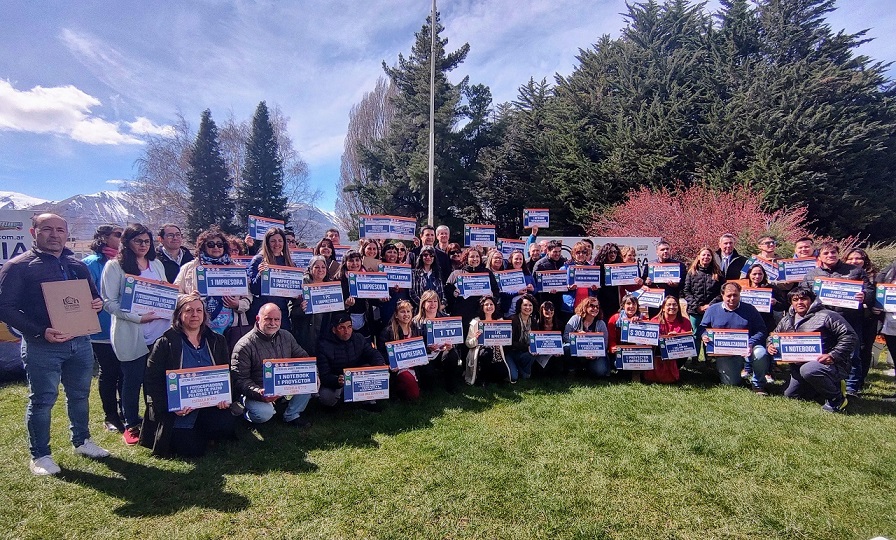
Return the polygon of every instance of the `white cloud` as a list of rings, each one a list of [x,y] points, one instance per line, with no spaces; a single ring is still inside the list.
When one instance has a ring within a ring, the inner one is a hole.
[[[166,137],[174,136],[175,131],[172,125],[157,125],[147,118],[142,116],[137,118],[134,122],[126,122],[131,132],[136,135],[156,135]]]
[[[105,181],[106,184],[116,185],[123,186],[121,185],[126,185],[130,182],[128,180],[120,179],[110,179]]]
[[[91,115],[91,108],[102,105],[99,100],[71,85],[58,87],[46,88],[38,86],[26,91],[16,90],[9,81],[0,80],[0,130],[55,134],[67,136],[76,141],[97,145],[142,144],[142,140],[121,132],[119,124]]]

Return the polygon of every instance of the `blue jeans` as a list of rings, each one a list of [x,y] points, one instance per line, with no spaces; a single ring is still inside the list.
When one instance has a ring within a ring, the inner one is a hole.
[[[736,386],[741,384],[740,372],[744,369],[745,359],[743,356],[718,356],[716,359],[716,365],[722,384]],[[765,376],[768,370],[770,363],[770,357],[765,348],[758,345],[753,347],[751,385],[755,388],[764,388],[765,384]]]
[[[518,351],[505,349],[505,356],[510,372],[512,382],[521,378],[526,379],[531,378],[532,367],[535,360],[533,355],[527,351]]]
[[[77,337],[64,343],[52,344],[40,339],[22,339],[21,352],[29,385],[29,400],[25,417],[31,456],[37,458],[50,455],[50,428],[51,412],[58,396],[58,388],[61,381],[65,391],[67,410],[70,422],[71,442],[75,447],[80,446],[89,436],[89,409],[88,400],[94,360],[89,337]]]
[[[124,361],[120,362],[122,377],[121,400],[125,426],[126,428],[139,427],[142,421],[140,413],[140,392],[143,384],[148,354],[131,361]]]
[[[275,414],[275,410],[274,403],[271,403],[245,398],[244,403],[246,410],[245,416],[248,421],[252,423],[264,423],[270,420]],[[298,419],[309,403],[311,398],[310,394],[294,395],[289,401],[283,416],[283,421],[288,422]]]
[[[606,377],[610,372],[610,364],[607,357],[598,357],[596,358],[590,358],[586,359],[589,372],[598,377]]]
[[[846,381],[847,391],[851,393],[859,393],[863,388],[868,369],[863,367],[861,355],[861,346],[863,339],[863,330],[861,324],[851,324],[857,336],[856,344],[850,359],[850,371]]]

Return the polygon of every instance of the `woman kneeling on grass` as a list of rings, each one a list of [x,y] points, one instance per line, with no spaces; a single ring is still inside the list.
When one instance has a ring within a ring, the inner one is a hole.
[[[469,351],[466,358],[464,378],[468,384],[473,385],[478,383],[484,386],[489,382],[499,382],[510,381],[511,373],[504,355],[503,346],[480,346],[477,339],[481,333],[479,329],[479,321],[500,320],[495,318],[496,304],[492,296],[482,296],[479,303],[480,307],[478,315],[470,322],[465,344]]]
[[[198,295],[180,295],[177,301],[170,328],[156,341],[148,357],[144,385],[146,412],[141,433],[141,445],[151,448],[154,455],[164,457],[175,455],[186,457],[198,457],[204,454],[209,440],[234,439],[235,418],[229,410],[230,401],[222,401],[215,407],[196,409],[187,407],[175,412],[168,412],[167,384],[166,371],[171,370],[216,366],[228,366],[230,362],[226,338],[207,327],[208,315],[202,300]]]
[[[421,337],[420,328],[412,324],[413,314],[412,304],[406,300],[402,300],[397,303],[395,312],[388,325],[383,331],[378,342],[378,348],[384,359],[388,359],[386,343],[407,339]],[[420,388],[418,382],[417,371],[421,366],[402,369],[390,369],[395,385],[396,392],[400,398],[410,401],[417,401],[420,397]]]
[[[664,299],[660,313],[649,321],[660,323],[660,335],[692,334],[692,328],[690,320],[686,317],[682,316],[678,299],[670,295]],[[644,372],[644,379],[649,382],[664,383],[674,383],[680,379],[680,364],[684,365],[684,359],[678,360],[663,360],[660,355],[654,354],[654,369]]]

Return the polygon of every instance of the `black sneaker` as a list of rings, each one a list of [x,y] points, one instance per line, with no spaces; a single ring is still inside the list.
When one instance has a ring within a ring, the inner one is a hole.
[[[236,417],[242,417],[245,412],[245,406],[239,401],[233,401],[229,407],[231,414]]]
[[[312,422],[301,417],[300,417],[290,421],[285,422],[286,425],[297,429],[303,430],[307,430],[312,426]]]
[[[849,399],[845,396],[841,396],[840,398],[833,400],[829,400],[822,406],[822,410],[826,412],[835,413],[844,413]]]

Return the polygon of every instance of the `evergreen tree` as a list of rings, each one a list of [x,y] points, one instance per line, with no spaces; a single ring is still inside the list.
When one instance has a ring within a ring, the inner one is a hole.
[[[246,226],[249,214],[288,221],[290,216],[287,211],[287,198],[284,193],[283,164],[279,151],[278,143],[266,104],[263,100],[258,106],[253,117],[251,134],[246,145],[245,161],[242,171],[242,180],[237,191],[237,214],[240,225]]]
[[[190,206],[187,216],[187,228],[188,236],[195,239],[200,233],[213,225],[219,225],[222,230],[229,233],[234,232],[233,220],[234,204],[231,198],[232,179],[229,174],[220,150],[217,127],[211,116],[210,110],[206,109],[202,114],[199,130],[192,148],[187,175],[187,184]]]

